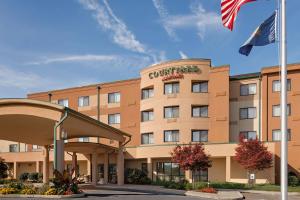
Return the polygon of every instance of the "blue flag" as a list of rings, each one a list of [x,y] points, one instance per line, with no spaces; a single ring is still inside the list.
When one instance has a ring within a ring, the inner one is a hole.
[[[254,31],[249,39],[240,47],[239,52],[241,54],[248,56],[250,53],[254,45],[255,46],[264,46],[275,42],[277,35],[277,9],[272,15],[271,17],[270,17],[266,20]]]

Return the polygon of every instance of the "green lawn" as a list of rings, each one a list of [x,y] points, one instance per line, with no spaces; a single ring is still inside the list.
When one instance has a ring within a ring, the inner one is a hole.
[[[252,188],[246,188],[248,189],[255,190],[270,191],[280,191],[280,186],[278,185],[265,184],[261,185],[257,185]],[[289,186],[288,189],[289,192],[300,192],[300,186],[293,187]]]

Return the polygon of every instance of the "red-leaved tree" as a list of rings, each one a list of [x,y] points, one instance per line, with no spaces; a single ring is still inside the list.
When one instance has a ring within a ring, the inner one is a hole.
[[[273,163],[273,157],[272,153],[268,151],[266,145],[265,147],[264,143],[256,139],[245,140],[243,137],[240,137],[240,141],[237,148],[234,150],[236,151],[235,156],[235,160],[241,165],[248,171],[248,183],[250,184],[254,184],[255,182],[255,178],[254,180],[250,179],[250,174],[254,174],[255,175],[257,171],[259,171],[272,167]]]
[[[172,162],[178,163],[181,168],[185,170],[190,170],[194,172],[195,171],[205,170],[212,166],[210,158],[210,156],[205,153],[203,145],[200,142],[199,144],[191,145],[192,144],[180,146],[176,146],[171,154],[172,158]]]

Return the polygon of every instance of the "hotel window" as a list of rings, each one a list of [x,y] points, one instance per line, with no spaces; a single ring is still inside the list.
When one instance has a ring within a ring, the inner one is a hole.
[[[192,85],[192,92],[195,93],[207,93],[208,91],[208,83],[207,81],[203,81],[201,82],[193,82]]]
[[[208,130],[192,130],[192,142],[208,142]]]
[[[9,147],[9,152],[18,152],[18,144],[10,144]]]
[[[32,145],[32,151],[36,151],[40,149],[40,146],[36,145]]]
[[[142,89],[142,99],[146,99],[151,98],[154,96],[154,89],[152,88],[145,88],[147,89]]]
[[[280,105],[273,105],[272,108],[272,116],[275,117],[280,117],[281,113],[281,109]],[[289,103],[287,106],[287,115],[290,116],[291,114],[291,106]]]
[[[167,130],[169,131],[164,131],[164,142],[179,142],[179,130]]]
[[[82,96],[78,98],[78,106],[80,107],[89,106],[89,96]]]
[[[255,95],[256,93],[256,85],[257,87],[256,83],[252,83],[254,84],[246,84],[240,85],[240,95],[242,96]]]
[[[118,92],[114,93],[109,93],[108,96],[108,103],[119,103],[120,101],[120,93]]]
[[[109,114],[108,117],[108,124],[120,124],[120,114],[118,113],[114,114]]]
[[[196,171],[198,170],[193,171],[193,178],[194,182],[207,182],[208,180],[208,169],[202,169],[204,170]]]
[[[243,131],[241,132],[240,133],[240,137],[243,137],[244,139],[251,140],[255,140],[257,137],[256,131]]]
[[[80,137],[79,139],[78,137],[78,142],[89,142],[89,137]]]
[[[272,140],[275,141],[281,141],[281,130],[279,129],[275,129],[277,130],[272,130]],[[288,141],[291,141],[291,131],[292,130],[288,129]]]
[[[67,107],[69,106],[68,101],[68,99],[59,99],[58,102],[58,104],[62,106]]]
[[[172,83],[165,83],[164,88],[164,94],[170,94],[179,93],[179,82],[174,82]]]
[[[281,91],[281,87],[280,80],[275,80],[272,82],[272,86],[273,92],[279,92]],[[289,79],[287,79],[287,90],[290,91],[291,89],[291,80]]]
[[[172,181],[177,182],[181,181],[185,179],[185,172],[184,170],[180,168],[179,164],[170,162],[157,162],[156,164],[157,178],[158,180],[165,181]]]
[[[146,111],[142,111],[142,122],[151,121],[155,120],[154,119],[154,114],[153,110],[150,110]]]
[[[252,119],[256,118],[256,107],[251,107],[247,108],[240,108],[240,119]]]
[[[208,117],[208,106],[192,106],[192,117]]]
[[[172,106],[168,107],[164,107],[164,118],[178,118],[179,116],[179,106]]]
[[[154,142],[154,137],[153,133],[145,133],[141,134],[141,143],[144,144],[153,144]]]

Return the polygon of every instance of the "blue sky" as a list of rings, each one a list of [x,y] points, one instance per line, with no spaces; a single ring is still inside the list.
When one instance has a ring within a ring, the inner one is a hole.
[[[86,0],[51,0],[46,1],[30,0],[23,1],[17,0],[0,0],[0,97],[24,97],[28,93],[108,81],[138,77],[140,69],[150,64],[168,60],[184,58],[210,58],[214,66],[226,64],[231,64],[231,75],[236,74],[259,71],[261,67],[274,65],[278,64],[278,52],[277,43],[264,47],[255,47],[249,57],[242,56],[238,52],[240,45],[244,43],[259,24],[272,14],[276,6],[277,0],[260,0],[243,6],[238,16],[233,33],[222,27],[220,15],[220,0]],[[300,62],[300,37],[299,33],[300,1],[296,0],[288,0],[287,4],[288,36],[288,63]]]

